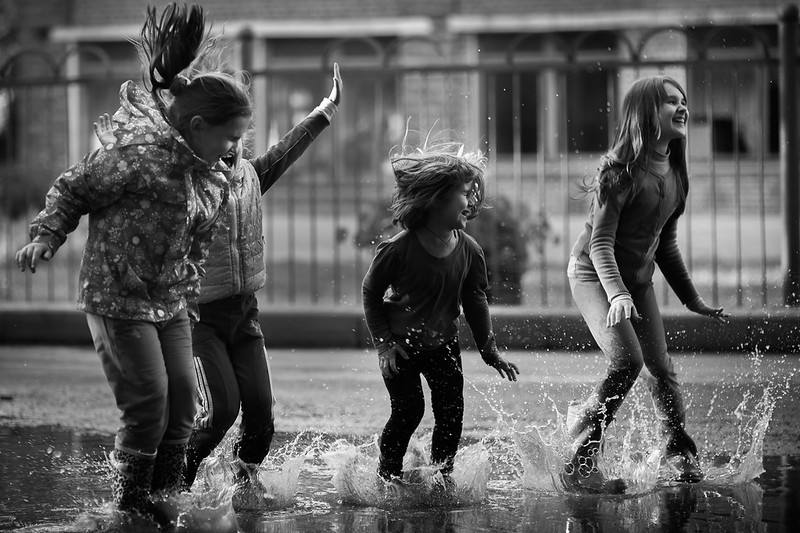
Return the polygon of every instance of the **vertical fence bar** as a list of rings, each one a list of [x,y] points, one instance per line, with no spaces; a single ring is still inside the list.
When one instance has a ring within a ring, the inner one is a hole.
[[[262,196],[262,205],[266,205],[266,222],[263,232],[266,233],[265,238],[266,244],[264,253],[267,272],[268,272],[265,291],[267,296],[267,300],[273,304],[276,300],[276,283],[275,278],[276,274],[275,239],[276,234],[275,229],[275,205],[276,207],[275,195],[267,194],[265,202]],[[275,85],[274,74],[265,74],[265,78],[264,82],[266,95],[269,95],[264,103],[265,109],[264,117],[274,117],[272,112],[274,108],[272,103]],[[268,146],[272,139],[267,138],[264,146]],[[267,128],[268,132],[273,128]]]
[[[685,234],[686,246],[681,248],[689,272],[692,273],[694,256],[693,249],[692,228],[693,216],[692,203],[689,195],[686,199],[685,211],[682,216],[686,230]],[[688,92],[690,87],[695,87],[697,82],[694,68],[690,67],[687,68],[687,90]],[[692,169],[691,165],[693,152],[691,147],[692,143],[687,141],[685,155],[689,168],[688,170],[691,176]],[[693,101],[690,99],[688,103],[690,107]],[[691,106],[689,115],[691,118]]]
[[[342,264],[341,243],[338,238],[338,230],[341,225],[341,194],[340,187],[343,174],[342,169],[342,158],[338,154],[341,152],[337,149],[341,144],[337,128],[333,128],[331,132],[331,141],[334,148],[332,152],[333,165],[332,184],[332,209],[333,223],[328,230],[328,235],[334,244],[333,249],[333,304],[341,304],[342,286]]]
[[[714,113],[713,76],[713,69],[707,66],[706,71],[707,86],[706,99],[707,103],[706,108],[709,124],[710,143],[709,166],[710,208],[710,219],[709,224],[710,228],[711,266],[712,290],[712,302],[714,306],[718,305],[719,298],[718,283],[718,260],[717,237],[717,200],[715,150],[715,136],[713,122]]]
[[[30,102],[32,101],[32,93],[34,89],[32,88],[26,90],[26,96],[21,107],[23,111],[20,118],[20,124],[28,124],[32,123],[29,117],[35,115],[28,111]],[[32,276],[27,275],[23,277],[24,281],[24,293],[26,302],[31,302],[33,299],[33,285]],[[32,147],[20,147],[21,154],[25,154],[20,158],[23,162],[23,168],[31,169],[31,159],[30,155],[33,152]],[[46,271],[46,275],[52,275],[48,268]]]
[[[9,260],[10,261],[5,262],[5,271],[3,284],[4,286],[4,298],[7,302],[13,300],[12,290],[13,282],[13,278],[15,263]],[[15,251],[13,246],[14,238],[13,240],[15,227],[14,220],[10,217],[2,219],[6,230],[6,240],[5,253],[4,257],[8,258],[12,257]]]
[[[512,105],[512,140],[513,162],[513,185],[514,197],[519,200],[523,199],[522,190],[522,151],[521,134],[520,73],[516,70],[512,75],[511,81]]]
[[[780,162],[783,204],[784,232],[784,241],[782,249],[781,264],[783,275],[783,296],[784,304],[790,306],[800,306],[800,204],[800,172],[798,160],[798,103],[797,87],[798,7],[794,4],[784,8],[780,16],[779,42],[781,58],[780,63],[780,107],[781,111],[780,146]]]
[[[742,231],[741,186],[741,155],[739,147],[739,127],[740,123],[739,96],[739,71],[735,69],[732,72],[733,131],[733,155],[735,171],[734,180],[734,196],[735,230],[734,234],[735,246],[736,306],[741,308],[743,301],[743,276],[742,253]]]
[[[51,268],[47,268],[47,284],[46,299],[50,302],[55,301],[55,280],[57,273],[56,269]],[[65,124],[66,136],[66,154],[72,153],[71,148],[72,136],[69,131],[70,127],[68,119]],[[49,86],[45,89],[46,101],[51,102],[54,94],[58,92],[58,86]],[[54,131],[56,122],[55,117],[55,113],[47,113],[47,122],[49,131]],[[57,154],[59,152],[53,142],[53,138],[51,136],[48,140],[49,149],[50,153]],[[68,286],[72,285],[72,277],[69,267],[66,283]],[[70,89],[69,84],[65,84],[63,90],[68,93]],[[72,261],[67,261],[67,265],[71,265]],[[67,94],[68,107],[69,109],[69,99]],[[66,250],[71,250],[71,246]]]
[[[288,295],[289,303],[296,303],[297,299],[297,271],[298,267],[297,256],[297,251],[296,202],[297,190],[295,180],[290,178],[287,185],[287,200],[286,204],[287,222],[287,231],[288,237],[287,241],[288,255],[287,283],[289,292]],[[289,90],[291,94],[292,89],[290,85]],[[289,122],[291,122],[291,114]]]
[[[354,248],[355,255],[354,260],[354,267],[352,275],[352,279],[355,289],[353,292],[354,298],[351,304],[359,301],[361,281],[363,276],[361,255],[358,250]],[[362,188],[359,183],[352,183],[354,205],[352,207],[350,212],[354,214],[361,212],[363,203]],[[370,149],[369,160],[374,163],[375,151]],[[346,174],[348,180],[354,180],[354,175],[352,171]],[[375,80],[372,81],[373,97],[373,106],[375,98]],[[373,134],[373,138],[379,136]],[[373,168],[376,166],[373,163]]]
[[[493,177],[492,184],[492,195],[496,198],[499,192],[498,156],[497,143],[497,120],[496,116],[497,112],[496,103],[496,75],[491,73],[487,73],[485,86],[487,91],[485,96],[487,120],[486,121],[488,150],[490,155],[489,159],[491,171]]]
[[[308,279],[310,290],[310,302],[317,303],[319,299],[319,288],[318,284],[319,272],[318,245],[318,211],[317,182],[311,157],[306,157],[304,166],[308,173],[309,179],[308,194],[309,230],[309,268]]]
[[[565,193],[563,199],[563,206],[564,214],[562,220],[563,246],[564,260],[568,260],[572,248],[571,222],[570,173],[569,168],[570,160],[569,156],[570,152],[567,133],[568,129],[568,119],[566,105],[568,99],[566,77],[563,73],[558,73],[557,83],[558,91],[556,100],[558,107],[558,126],[560,161],[560,168],[562,189]],[[563,293],[563,305],[568,306],[571,302],[571,292],[565,266],[561,271],[560,276],[564,282]]]
[[[767,66],[763,66],[758,69],[757,83],[760,106],[761,126],[757,159],[758,177],[758,205],[760,248],[760,291],[762,307],[766,307],[768,303],[766,245],[767,236],[766,227],[766,207],[765,202],[766,198],[765,185],[765,152],[767,148],[767,119],[768,115],[767,96]]]
[[[536,223],[542,227],[541,235],[542,241],[540,248],[540,280],[541,284],[540,299],[540,305],[548,306],[548,286],[547,233],[544,229],[544,225],[548,224],[547,211],[547,198],[545,153],[546,145],[544,138],[547,126],[546,110],[540,107],[537,111],[537,144],[536,155],[538,208],[536,214]],[[536,77],[537,100],[541,102],[545,101],[545,78],[539,70]]]
[[[485,73],[485,80],[486,124],[488,148],[490,154],[489,161],[491,168],[491,193],[486,192],[494,202],[499,198],[500,191],[499,156],[498,148],[497,113],[497,76],[493,73]],[[497,288],[502,281],[498,279],[500,262],[494,250],[484,250],[487,254],[487,268],[490,278],[490,291],[496,294],[498,292]],[[487,232],[492,243],[497,243],[497,228],[495,224],[491,224]]]

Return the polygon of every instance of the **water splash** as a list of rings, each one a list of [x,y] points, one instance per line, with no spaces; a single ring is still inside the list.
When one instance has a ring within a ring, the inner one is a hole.
[[[404,476],[401,482],[386,482],[377,475],[378,453],[377,437],[364,444],[356,445],[344,440],[336,441],[322,457],[334,472],[332,482],[344,503],[385,508],[404,508],[449,507],[475,504],[485,499],[491,469],[489,453],[481,442],[462,447],[456,454],[451,485],[444,480],[437,466],[430,463],[428,451],[430,447],[430,433],[421,438],[411,438],[403,465]]]
[[[787,361],[770,361],[770,365],[763,364],[763,356],[757,352],[750,356],[749,366],[733,380],[721,381],[713,390],[703,420],[722,420],[722,424],[690,428],[701,447],[700,463],[707,476],[700,486],[729,486],[750,483],[763,472],[764,442],[776,403],[788,394],[797,370]],[[663,460],[667,441],[663,434],[649,393],[643,383],[637,382],[628,395],[614,422],[605,432],[597,467],[609,479],[622,479],[626,485],[626,495],[640,496],[669,485],[674,475]],[[569,435],[570,419],[578,405],[574,403],[568,407],[566,416],[561,413],[555,401],[545,394],[544,400],[551,402],[552,417],[543,421],[527,421],[505,411],[490,392],[483,391],[468,381],[497,416],[497,440],[505,441],[511,440],[519,457],[521,485],[524,489],[547,493],[569,492],[562,475],[575,450],[575,445]],[[731,395],[741,395],[741,402],[730,414]],[[691,393],[686,393],[687,403],[693,399]],[[726,413],[717,414],[716,410],[726,408]],[[787,368],[774,369],[776,364]],[[727,426],[726,432],[720,426]]]
[[[723,420],[723,425],[710,424],[705,427],[706,431],[703,435],[707,452],[706,483],[716,488],[750,484],[763,473],[764,442],[776,407],[782,401],[790,398],[795,386],[794,382],[798,371],[794,361],[785,356],[765,358],[763,353],[757,350],[749,355],[747,366],[739,370],[732,380],[727,380],[717,387],[706,414],[706,420]],[[731,413],[730,407],[732,398],[742,397]]]

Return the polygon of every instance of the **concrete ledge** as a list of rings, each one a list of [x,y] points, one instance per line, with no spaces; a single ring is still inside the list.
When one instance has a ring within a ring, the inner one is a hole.
[[[800,353],[800,309],[779,308],[753,311],[737,310],[726,325],[684,310],[664,311],[663,316],[670,349],[676,351],[698,351],[715,353],[759,351],[765,353]],[[261,309],[261,320],[268,346],[307,348],[366,348],[370,346],[368,333],[360,308],[327,306],[304,307],[294,306],[273,307]],[[492,307],[494,327],[501,347],[508,349],[537,350],[574,350],[597,349],[585,324],[575,308],[553,309],[533,309],[510,307]],[[0,303],[0,344],[90,344],[91,340],[84,315],[70,304],[30,303],[22,304]],[[465,347],[471,347],[471,334],[466,326],[462,325],[462,337]]]

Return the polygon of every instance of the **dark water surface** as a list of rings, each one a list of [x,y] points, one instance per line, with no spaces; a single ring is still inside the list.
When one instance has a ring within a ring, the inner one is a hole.
[[[374,437],[388,417],[388,401],[371,352],[359,350],[270,350],[270,359],[278,404],[276,410],[278,432],[268,460],[274,468],[261,479],[274,493],[275,501],[259,510],[233,513],[229,503],[215,508],[193,490],[186,507],[187,531],[302,532],[655,532],[660,531],[799,532],[800,522],[800,357],[751,354],[694,354],[674,357],[687,402],[687,429],[697,440],[707,480],[695,485],[670,485],[662,467],[652,404],[644,386],[635,386],[608,434],[606,464],[630,484],[627,496],[566,493],[555,479],[567,445],[562,436],[568,403],[586,396],[606,365],[600,354],[553,352],[505,354],[523,370],[518,383],[505,383],[473,353],[464,354],[465,402],[464,436],[456,462],[456,492],[441,498],[427,488],[391,495],[376,486]],[[110,503],[110,472],[106,455],[111,449],[118,414],[92,347],[0,347],[0,531],[47,532],[119,532],[156,531],[152,524],[120,522]],[[211,466],[199,476],[211,493],[227,494],[227,479]],[[432,424],[429,405],[411,450],[424,450]],[[226,464],[224,445],[215,464]]]
[[[381,532],[553,531],[572,532],[623,531],[797,531],[800,523],[800,457],[768,456],[763,461],[765,472],[754,481],[730,485],[708,484],[665,486],[632,497],[561,494],[527,490],[516,484],[489,483],[488,494],[484,501],[467,507],[450,507],[378,508],[345,504],[329,480],[333,473],[313,464],[301,473],[294,502],[285,508],[255,512],[240,512],[236,518],[240,530],[258,532],[346,531]],[[116,529],[111,528],[109,474],[105,453],[114,444],[111,436],[81,435],[62,428],[38,427],[34,428],[0,428],[0,531],[114,531],[137,530],[134,526]],[[288,436],[278,435],[277,445]]]

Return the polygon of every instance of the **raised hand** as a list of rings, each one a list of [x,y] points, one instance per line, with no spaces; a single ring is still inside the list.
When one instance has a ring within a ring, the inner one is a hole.
[[[105,113],[98,118],[98,121],[93,123],[95,133],[101,144],[105,148],[112,146],[116,143],[116,139],[113,133],[113,126],[112,121],[108,113]]]
[[[339,69],[338,63],[334,63],[333,83],[333,87],[329,96],[328,95],[328,99],[335,104],[338,105],[341,100],[342,86],[342,81]]]

